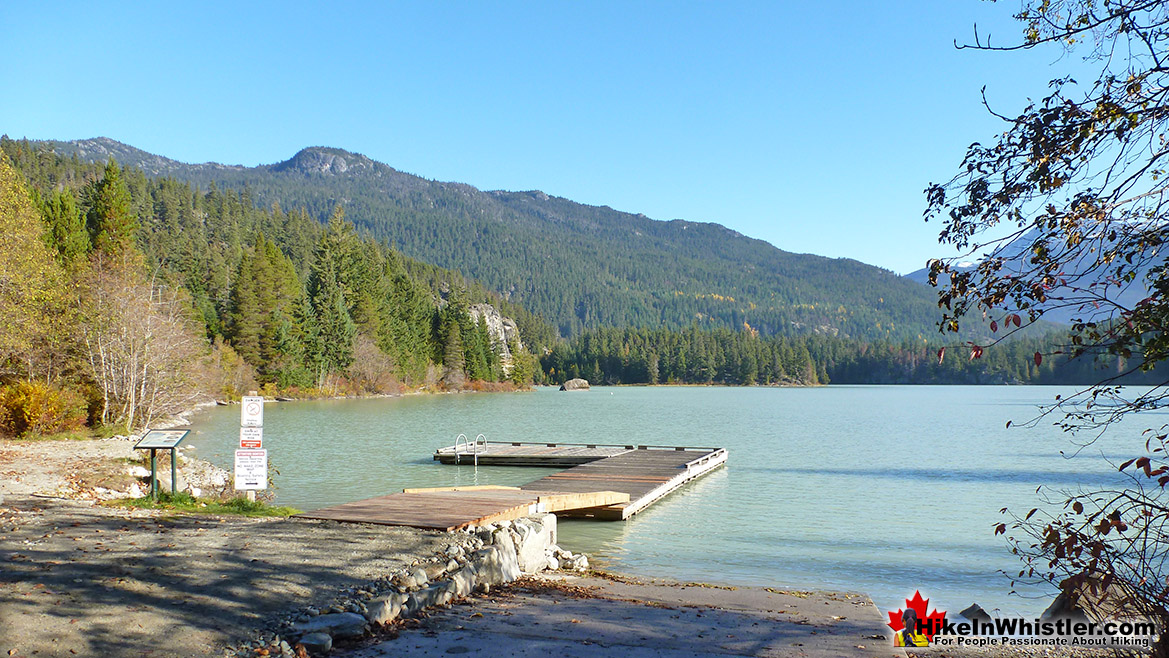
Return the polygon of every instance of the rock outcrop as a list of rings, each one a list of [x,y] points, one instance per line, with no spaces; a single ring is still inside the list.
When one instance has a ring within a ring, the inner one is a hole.
[[[567,381],[560,387],[559,391],[568,391],[589,390],[590,388],[590,384],[586,379],[576,378]]]
[[[514,363],[511,347],[513,343],[517,348],[523,348],[518,327],[513,319],[503,316],[494,306],[484,303],[472,304],[468,309],[469,314],[474,322],[479,322],[480,318],[484,319],[492,345],[500,355],[501,364],[505,374],[510,374]]]

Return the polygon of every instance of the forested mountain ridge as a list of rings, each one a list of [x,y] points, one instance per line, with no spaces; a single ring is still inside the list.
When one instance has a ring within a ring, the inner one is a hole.
[[[306,148],[285,162],[255,167],[180,163],[104,138],[44,144],[60,153],[102,163],[110,157],[154,176],[174,177],[203,187],[218,186],[244,191],[259,204],[305,209],[322,222],[339,203],[358,228],[413,258],[460,271],[553,322],[563,336],[574,335],[589,327],[620,326],[679,329],[692,326],[755,330],[765,335],[827,334],[870,340],[925,338],[936,333],[937,303],[931,291],[882,269],[851,260],[789,253],[716,224],[678,220],[660,221],[602,206],[589,206],[539,192],[482,191],[470,185],[427,180],[346,150],[318,147]]]
[[[166,414],[180,412],[202,396],[231,397],[249,389],[304,396],[397,392],[404,386],[449,389],[524,386],[540,375],[535,354],[554,340],[554,329],[537,316],[453,272],[413,260],[357,231],[338,206],[324,226],[301,209],[259,208],[245,190],[205,189],[168,177],[151,178],[138,168],[85,162],[28,143],[0,138],[0,219],[14,238],[0,243],[0,278],[21,281],[0,291],[0,434],[20,435],[88,425],[133,428]],[[24,422],[29,413],[42,420]]]

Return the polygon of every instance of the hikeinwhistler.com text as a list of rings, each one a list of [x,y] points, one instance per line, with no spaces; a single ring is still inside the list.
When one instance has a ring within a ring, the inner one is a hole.
[[[1151,647],[1159,631],[1153,622],[1142,620],[1112,620],[1097,622],[1069,619],[1047,620],[1006,617],[987,621],[954,623],[947,619],[932,622],[918,621],[920,630],[935,634],[931,646],[1079,646],[1140,649]]]

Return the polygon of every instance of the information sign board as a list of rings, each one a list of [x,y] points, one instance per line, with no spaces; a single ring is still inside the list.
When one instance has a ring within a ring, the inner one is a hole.
[[[261,490],[267,488],[267,450],[235,450],[234,489],[239,490]]]
[[[189,434],[190,430],[151,430],[133,447],[136,449],[173,449]]]

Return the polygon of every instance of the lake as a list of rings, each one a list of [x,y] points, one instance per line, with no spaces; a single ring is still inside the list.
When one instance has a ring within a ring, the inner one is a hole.
[[[956,612],[975,601],[991,612],[1038,614],[1051,599],[1048,590],[1026,589],[1026,596],[1007,595],[1012,585],[999,571],[1017,572],[1021,564],[992,532],[1003,506],[1023,513],[1039,504],[1037,486],[1071,489],[1117,482],[1117,471],[1104,460],[1125,454],[1108,446],[1140,446],[1139,429],[1119,429],[1074,457],[1072,439],[1047,421],[1029,429],[1019,426],[1065,389],[1038,387],[831,386],[806,388],[596,387],[586,392],[563,393],[545,388],[530,393],[423,395],[395,398],[266,404],[264,434],[280,503],[308,509],[395,492],[407,487],[482,484],[521,485],[555,470],[440,465],[430,459],[435,448],[452,444],[457,433],[503,441],[627,443],[727,447],[729,465],[683,488],[626,522],[561,521],[561,544],[614,571],[700,582],[867,592],[883,610],[895,609],[918,588],[940,609]],[[206,409],[195,415],[190,443],[200,456],[230,469],[238,438],[239,406]]]

